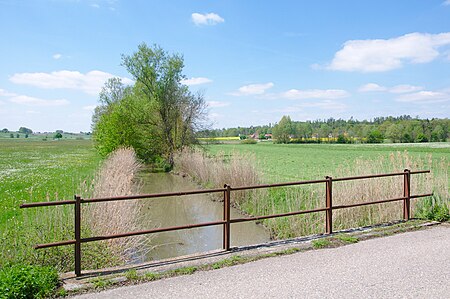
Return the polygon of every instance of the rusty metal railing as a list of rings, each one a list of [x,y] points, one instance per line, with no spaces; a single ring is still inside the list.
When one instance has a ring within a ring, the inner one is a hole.
[[[223,188],[168,193],[152,194],[99,198],[83,199],[79,196],[75,195],[73,200],[25,203],[20,205],[21,208],[41,207],[63,205],[74,205],[74,240],[70,240],[36,245],[33,248],[38,249],[61,246],[74,245],[75,272],[76,276],[81,276],[81,244],[84,243],[132,236],[188,229],[211,226],[223,225],[223,249],[229,251],[231,246],[230,241],[231,227],[231,223],[235,223],[260,220],[281,217],[312,213],[322,212],[326,212],[325,227],[326,234],[332,234],[333,220],[332,221],[333,210],[391,202],[398,201],[403,201],[403,217],[406,221],[410,219],[410,199],[432,196],[434,193],[411,195],[411,174],[419,174],[430,173],[430,170],[412,171],[405,169],[404,172],[370,175],[337,178],[327,177],[321,180],[316,180],[271,184],[235,187],[225,184]],[[223,193],[224,199],[223,220],[185,225],[152,229],[118,234],[81,238],[81,205],[85,203],[95,203],[122,200],[145,199],[191,195],[198,194],[210,194],[212,193]],[[318,184],[325,183],[325,207],[321,208],[269,215],[230,219],[231,195],[232,191],[237,191],[257,189],[313,184]],[[333,182],[388,177],[390,176],[404,176],[403,191],[403,197],[379,200],[345,205],[332,205],[332,190]]]

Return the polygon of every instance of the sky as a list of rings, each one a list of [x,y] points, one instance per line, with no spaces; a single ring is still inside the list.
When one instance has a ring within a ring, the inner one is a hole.
[[[450,0],[383,0],[263,1],[221,0],[217,1],[89,0],[0,0],[0,129],[18,130],[22,126],[39,132],[61,130],[70,132],[91,131],[92,111],[98,103],[98,92],[109,77],[120,77],[126,84],[133,84],[132,78],[121,64],[121,55],[132,55],[143,41],[150,46],[156,43],[168,52],[181,54],[184,58],[184,83],[194,92],[201,91],[208,105],[209,121],[213,128],[274,124],[284,115],[290,115],[292,120],[299,121],[334,118],[368,120],[374,117],[408,115],[424,118],[450,118]]]

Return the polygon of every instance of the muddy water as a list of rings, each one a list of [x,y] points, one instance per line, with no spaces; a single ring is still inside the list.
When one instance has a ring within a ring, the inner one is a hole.
[[[140,217],[144,229],[173,226],[222,220],[223,216],[223,203],[211,200],[211,195],[200,194],[178,197],[170,197],[144,200],[144,205]],[[152,241],[154,248],[140,260],[156,260],[212,250],[222,248],[222,225],[198,228],[154,234]],[[186,191],[199,189],[199,187],[188,180],[179,176],[162,173],[143,173],[139,176],[140,182],[143,186],[142,193],[156,193]],[[269,240],[269,234],[263,227],[252,222],[231,224],[231,246],[238,246],[262,243]],[[231,218],[243,217],[236,209],[231,209]]]

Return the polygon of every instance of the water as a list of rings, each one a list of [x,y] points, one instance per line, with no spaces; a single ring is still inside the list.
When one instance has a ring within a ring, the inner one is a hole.
[[[223,202],[211,201],[211,195],[200,194],[186,196],[149,199],[143,201],[144,206],[140,218],[143,229],[184,225],[214,221],[219,221],[223,219]],[[221,248],[223,238],[222,225],[204,227],[185,230],[159,233],[153,235],[151,242],[155,247],[140,260],[156,260],[203,252]],[[160,193],[197,190],[198,186],[186,179],[175,175],[163,173],[141,173],[139,177],[140,182],[143,186],[142,193]],[[238,246],[262,243],[269,241],[269,235],[263,226],[250,222],[231,224],[231,246]],[[231,208],[231,218],[243,217],[239,211]]]

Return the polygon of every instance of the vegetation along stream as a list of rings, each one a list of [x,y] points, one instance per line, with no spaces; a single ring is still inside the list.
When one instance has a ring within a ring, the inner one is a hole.
[[[150,228],[175,226],[222,220],[223,216],[223,202],[213,201],[210,195],[201,194],[185,196],[149,199],[145,201],[140,217],[143,227]],[[152,241],[153,249],[140,258],[140,262],[147,260],[157,260],[218,249],[222,247],[222,225],[154,234]],[[147,194],[196,190],[199,186],[180,176],[164,173],[144,173],[139,174],[139,182],[142,186],[142,192]],[[253,222],[231,224],[231,246],[238,246],[262,243],[270,240],[269,234],[264,227]],[[231,208],[231,218],[243,217],[239,211]]]

